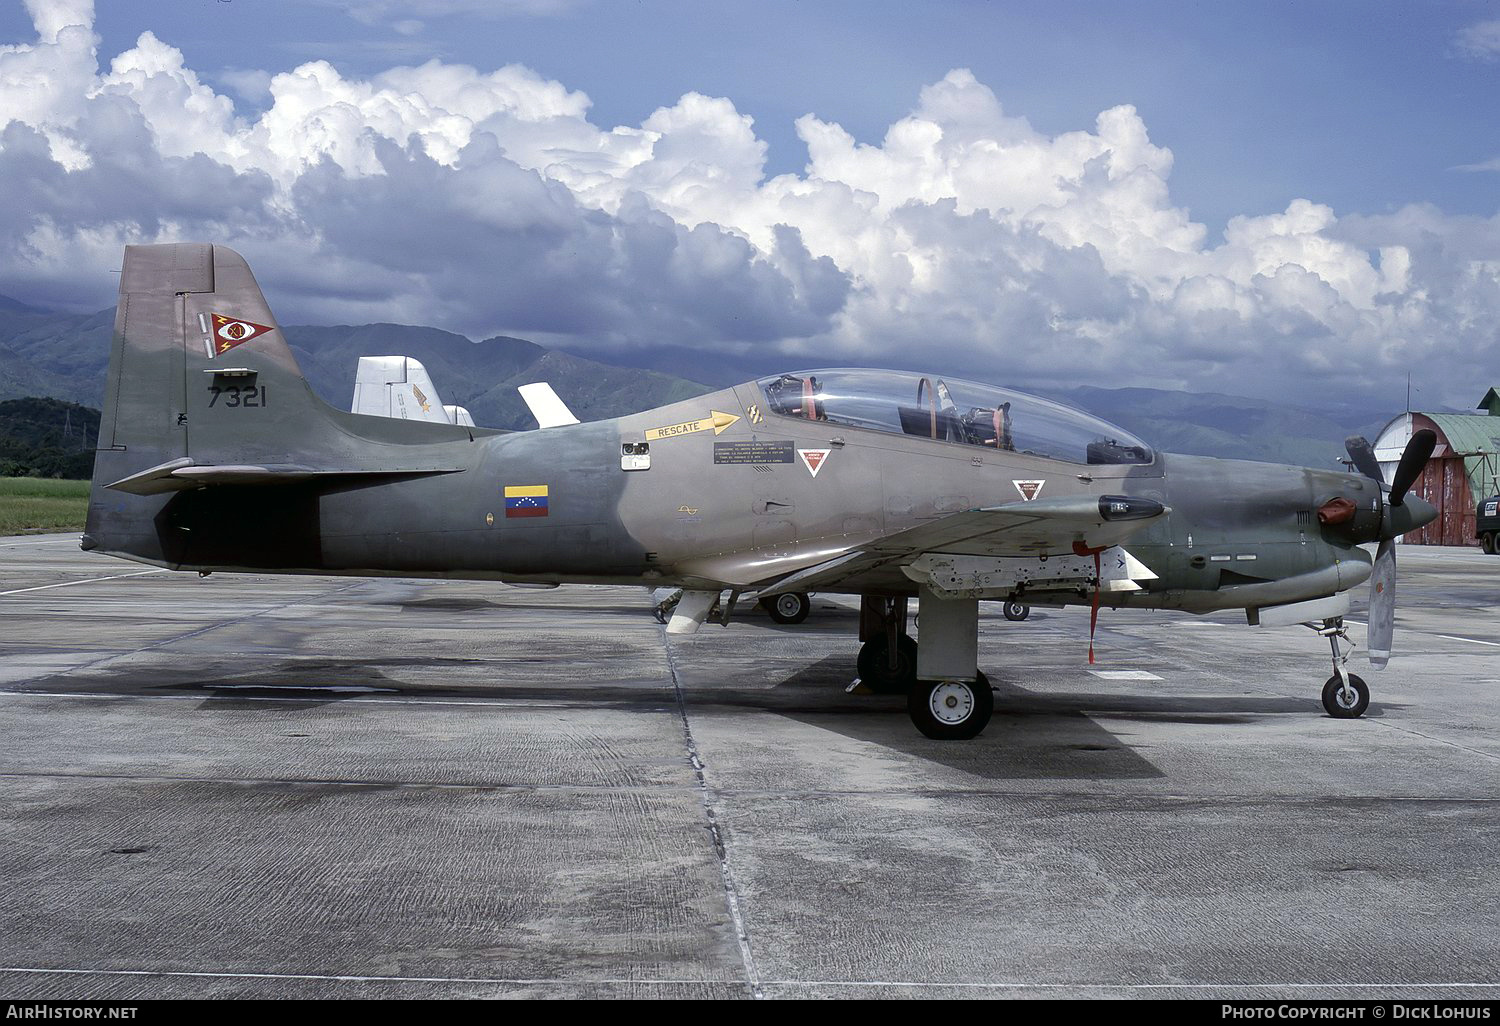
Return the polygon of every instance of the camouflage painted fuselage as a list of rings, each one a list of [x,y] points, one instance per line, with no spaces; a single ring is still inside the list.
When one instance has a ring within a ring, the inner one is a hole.
[[[362,416],[333,409],[310,393],[244,260],[222,246],[153,246],[128,249],[84,547],[175,569],[640,584],[754,590],[893,534],[960,512],[1047,497],[1129,495],[1171,507],[1128,540],[1127,550],[1157,575],[1136,592],[1106,594],[1104,602],[1201,610],[1285,603],[1344,591],[1369,577],[1370,558],[1357,546],[1380,520],[1382,499],[1375,483],[1354,474],[1158,453],[1147,465],[1089,465],[777,414],[754,382],[616,420],[516,433]],[[916,587],[893,560],[824,590],[871,594],[916,594]],[[1350,499],[1359,513],[1338,530],[1320,526],[1315,511],[1336,496]],[[1032,602],[1087,601],[1078,589],[1032,590]],[[621,447],[649,442],[649,468],[629,470]],[[251,324],[248,341],[221,340],[219,324]]]

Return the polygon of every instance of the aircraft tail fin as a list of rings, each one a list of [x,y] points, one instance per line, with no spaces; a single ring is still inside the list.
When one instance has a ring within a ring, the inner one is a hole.
[[[361,356],[358,361],[351,411],[362,414],[447,424],[458,423],[447,411],[430,376],[420,361],[407,356]]]
[[[251,482],[281,483],[374,470],[380,474],[441,472],[445,442],[473,439],[468,428],[357,416],[335,409],[312,393],[245,259],[228,247],[206,244],[126,246],[84,547],[155,562],[178,563],[163,510],[176,490],[206,487],[239,487]]]
[[[126,246],[99,441],[106,476],[110,481],[173,459],[190,458],[197,463],[283,461],[289,440],[313,442],[333,429],[327,406],[311,392],[245,260],[231,249],[207,244]]]

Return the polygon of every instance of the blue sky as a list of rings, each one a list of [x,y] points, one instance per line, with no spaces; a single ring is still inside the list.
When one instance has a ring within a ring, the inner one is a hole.
[[[165,6],[117,0],[0,0],[0,117],[0,172],[27,185],[0,202],[0,292],[84,305],[122,242],[213,236],[250,256],[283,320],[409,320],[480,335],[507,331],[608,356],[655,345],[774,351],[796,363],[942,361],[1031,381],[1066,380],[1315,396],[1331,387],[1384,387],[1420,366],[1446,400],[1463,402],[1475,364],[1500,381],[1500,103],[1500,8],[1486,3],[1044,3],[659,0],[197,0]]]
[[[1008,110],[1050,134],[1087,126],[1097,112],[1124,102],[1138,107],[1156,142],[1174,151],[1173,194],[1198,219],[1217,229],[1233,214],[1279,211],[1297,196],[1313,198],[1343,212],[1379,213],[1426,201],[1453,213],[1493,215],[1500,206],[1500,174],[1456,171],[1500,156],[1499,64],[1465,57],[1456,41],[1465,28],[1500,14],[1491,3],[1254,2],[885,2],[878,0],[588,0],[530,5],[458,4],[455,13],[428,14],[423,4],[190,0],[172,5],[169,22],[157,4],[112,0],[100,6],[97,23],[106,54],[126,50],[144,28],[153,28],[209,79],[222,67],[282,72],[318,56],[357,76],[436,57],[485,69],[518,62],[590,95],[596,124],[636,124],[690,90],[732,99],[770,145],[768,172],[801,170],[808,156],[792,125],[807,112],[841,124],[861,141],[878,143],[888,125],[909,111],[920,88],[956,67],[971,68]],[[31,25],[19,2],[5,5],[4,37],[22,38]]]

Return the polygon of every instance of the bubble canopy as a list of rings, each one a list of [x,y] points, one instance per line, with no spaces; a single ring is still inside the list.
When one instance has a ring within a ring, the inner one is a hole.
[[[1150,464],[1155,457],[1150,447],[1124,429],[1057,402],[995,386],[958,379],[887,370],[855,369],[822,369],[764,378],[758,381],[770,413],[890,433],[1085,464]]]

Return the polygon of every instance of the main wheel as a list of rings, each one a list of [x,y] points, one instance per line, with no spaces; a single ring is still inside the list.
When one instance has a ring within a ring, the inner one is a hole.
[[[1369,706],[1369,690],[1362,678],[1350,673],[1349,682],[1356,697],[1351,704],[1344,693],[1341,678],[1337,674],[1329,678],[1322,691],[1322,703],[1329,716],[1336,718],[1355,718],[1361,716]]]
[[[908,693],[908,712],[916,728],[928,738],[939,740],[966,740],[977,736],[989,722],[993,711],[993,696],[988,679],[980,671],[975,682],[949,681],[919,681]]]
[[[805,593],[783,593],[766,599],[762,599],[760,603],[774,621],[780,624],[799,624],[806,619],[810,611],[810,597]]]
[[[1012,621],[1022,621],[1027,619],[1031,610],[1030,606],[1020,602],[1012,600],[1004,603],[1003,614],[1006,619]]]
[[[1497,553],[1496,534],[1491,532],[1487,532],[1481,536],[1481,545],[1484,553],[1493,555]]]
[[[905,633],[897,639],[896,663],[892,665],[890,660],[888,640],[885,634],[881,634],[861,646],[857,661],[857,669],[862,682],[873,691],[880,694],[906,694],[916,682],[917,642]]]

